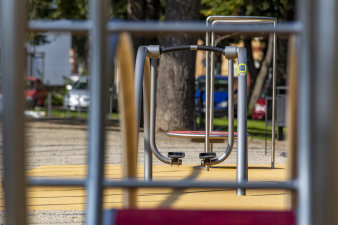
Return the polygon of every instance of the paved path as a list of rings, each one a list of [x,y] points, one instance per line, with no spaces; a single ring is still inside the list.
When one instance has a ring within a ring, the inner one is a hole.
[[[27,123],[26,137],[27,141],[27,173],[31,176],[45,176],[82,177],[86,174],[87,148],[87,127],[84,121],[75,120],[70,123],[68,121],[53,120],[49,121],[36,121]],[[149,189],[139,191],[139,206],[149,208],[165,207],[180,208],[198,208],[207,209],[211,208],[222,209],[286,209],[286,191],[267,191],[249,190],[246,197],[237,197],[234,190],[220,190],[216,189],[209,191],[188,189],[183,191],[173,190],[163,190]],[[27,190],[29,212],[28,217],[31,224],[83,224],[85,193],[82,188],[58,188],[34,187]],[[191,178],[199,180],[211,179],[228,180],[235,180],[236,144],[233,152],[227,160],[218,167],[212,168],[209,172],[196,168],[201,163],[197,155],[203,151],[203,144],[190,142],[190,140],[171,138],[159,133],[156,138],[159,149],[165,153],[169,151],[186,151],[186,156],[183,161],[184,166],[177,167],[165,165],[154,158],[154,179],[184,179]],[[279,168],[273,170],[269,169],[270,159],[270,154],[264,155],[264,140],[249,139],[249,164],[251,168],[249,174],[249,180],[284,180],[286,176],[285,165],[287,160],[285,142],[277,142],[276,162]],[[107,166],[106,175],[114,179],[120,177],[120,166],[122,155],[119,128],[113,120],[107,128],[107,150],[105,160]],[[121,207],[121,190],[110,189],[105,192],[105,207]],[[143,150],[143,136],[141,132],[140,139],[138,160],[139,166],[139,177],[142,178]],[[225,144],[214,145],[214,150],[219,154],[223,153]]]

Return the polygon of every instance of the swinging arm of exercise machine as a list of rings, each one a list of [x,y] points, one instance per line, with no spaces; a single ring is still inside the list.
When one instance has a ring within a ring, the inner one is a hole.
[[[246,64],[247,62],[246,53],[246,49],[241,47],[226,47],[224,51],[225,51],[225,55],[228,59],[228,79],[229,85],[228,96],[228,131],[229,135],[228,140],[228,144],[225,151],[223,155],[217,158],[211,159],[210,161],[202,160],[202,165],[213,165],[218,164],[224,161],[230,154],[232,150],[234,141],[233,132],[234,134],[234,104],[233,81],[233,75],[234,73],[233,60],[238,57],[238,67],[237,71],[238,83],[238,90],[239,94],[245,92],[242,96],[246,96],[246,92],[245,88],[241,88],[241,83],[246,82],[247,68]],[[246,138],[246,123],[244,123],[247,117],[243,118],[242,122],[238,121],[239,123],[237,127],[238,137],[239,142],[242,138]],[[244,114],[243,110],[246,110],[246,103],[244,104],[238,104],[238,118]]]
[[[149,89],[149,82],[143,82],[143,78],[145,69],[144,65],[149,57],[150,58],[159,58],[160,54],[177,51],[190,50],[200,50],[218,52],[224,54],[229,60],[231,65],[233,63],[233,59],[238,57],[239,54],[245,54],[242,58],[241,62],[246,68],[246,53],[244,48],[226,47],[225,49],[221,48],[207,46],[193,45],[185,45],[181,46],[162,48],[159,46],[140,46],[138,50],[136,61],[135,74],[136,104],[137,108],[138,122],[140,117],[141,102],[142,82],[144,85],[144,89]],[[145,113],[145,121],[149,119],[150,123],[149,132],[144,132],[146,143],[148,138],[150,139],[149,147],[156,157],[162,162],[173,165],[181,165],[182,163],[180,158],[184,157],[184,153],[179,153],[182,157],[175,157],[171,158],[163,156],[157,149],[155,141],[155,119],[156,85],[156,72],[157,61],[153,59],[151,61],[151,76],[150,111],[150,118]],[[233,145],[233,107],[229,111],[229,134],[228,145],[224,154],[218,158],[210,160],[207,163],[212,165],[217,164],[225,160],[231,152]],[[148,105],[149,97],[150,96],[144,95],[144,104]],[[230,100],[233,104],[233,93],[231,93]],[[233,85],[232,77],[231,79],[231,85]],[[233,67],[229,70],[233,71]],[[149,77],[149,74],[144,75]],[[231,90],[233,90],[233,86],[232,86]],[[206,134],[207,137],[210,134]]]

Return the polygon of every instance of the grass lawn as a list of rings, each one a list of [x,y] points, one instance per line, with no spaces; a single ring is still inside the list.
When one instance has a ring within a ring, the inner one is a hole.
[[[247,128],[249,135],[250,133],[251,138],[261,139],[265,139],[265,120],[258,120],[248,119],[247,122]],[[227,130],[228,123],[227,118],[215,118],[214,121],[214,126],[215,130]],[[272,133],[271,123],[268,123],[267,132],[268,141],[269,140],[271,140],[271,131]],[[236,131],[237,124],[237,120],[236,118],[234,122],[235,129]],[[284,127],[283,132],[285,138],[286,133],[286,129]],[[277,127],[275,127],[275,132],[277,138]]]
[[[81,110],[80,115],[78,111],[69,111],[69,116],[67,111],[62,109],[56,110],[58,109],[53,109],[51,113],[51,117],[56,118],[87,118],[88,114],[88,112],[86,111],[82,111]],[[38,109],[34,111],[45,112],[46,115],[48,115],[48,110],[46,109]],[[115,119],[119,118],[119,117],[118,113],[113,113],[111,118]],[[107,119],[109,116],[109,114],[107,114]]]
[[[248,133],[250,134],[251,138],[260,139],[264,139],[265,137],[265,121],[263,120],[256,120],[248,119],[247,127],[248,129]],[[53,111],[52,109],[52,117],[55,118],[85,118],[89,115],[88,114],[87,112],[80,112],[80,116],[77,111],[70,111],[68,116],[67,111],[61,109],[59,110],[54,109]],[[226,117],[222,118],[215,118],[214,121],[214,129],[217,130],[222,130],[226,131],[227,130],[228,122]],[[271,123],[269,123],[267,129],[267,134],[268,140],[271,140]],[[113,119],[118,119],[119,117],[118,113],[113,113],[112,116]],[[47,109],[41,109],[35,111],[42,111],[46,113],[46,115],[48,114]],[[237,119],[236,118],[234,122],[235,128],[236,131],[237,122]],[[285,138],[286,133],[286,129],[284,127],[283,132]],[[277,126],[276,128],[276,138],[277,136]],[[109,114],[107,114],[107,118],[109,118]],[[197,119],[198,123],[199,119]]]

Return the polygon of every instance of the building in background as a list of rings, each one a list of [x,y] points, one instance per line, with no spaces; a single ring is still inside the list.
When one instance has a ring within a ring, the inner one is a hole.
[[[27,46],[27,76],[31,76],[36,77],[42,80],[44,84],[55,86],[63,86],[65,81],[64,77],[69,78],[71,75],[71,64],[70,60],[71,40],[71,33],[54,33],[50,32],[46,34],[46,39],[48,43],[42,45],[34,46]]]

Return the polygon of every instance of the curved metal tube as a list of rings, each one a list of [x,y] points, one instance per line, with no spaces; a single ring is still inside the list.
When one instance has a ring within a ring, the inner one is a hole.
[[[130,36],[124,33],[120,35],[116,52],[117,61],[121,72],[118,75],[120,79],[120,88],[119,103],[122,139],[123,155],[123,176],[129,178],[137,178],[137,145],[138,147],[137,138],[137,124],[134,84],[134,75],[133,60],[133,50]],[[136,207],[137,192],[135,188],[130,188],[125,191],[124,197],[125,207]]]
[[[145,68],[144,66],[143,91],[143,99],[144,121],[144,172],[144,180],[147,181],[151,181],[152,179],[152,152],[150,146],[150,95],[150,91],[149,87],[150,83],[150,62],[149,57],[146,57],[144,62]]]
[[[155,156],[161,161],[168,164],[172,164],[172,159],[169,158],[162,155],[156,147],[155,132],[156,108],[155,106],[156,102],[156,91],[157,83],[156,85],[157,69],[157,59],[151,59],[151,85],[150,83],[151,88],[150,97],[151,95],[150,104],[150,147]]]
[[[137,130],[139,131],[140,123],[141,110],[142,88],[144,86],[143,90],[144,118],[144,180],[149,181],[152,179],[152,154],[149,143],[149,138],[150,134],[149,127],[150,122],[149,119],[149,109],[150,93],[149,88],[150,80],[150,70],[149,57],[147,57],[148,50],[146,46],[140,46],[138,49],[136,58],[135,71],[134,81],[136,105],[137,125]],[[137,140],[139,136],[139,132],[137,133]]]
[[[157,67],[157,63],[156,59],[151,59],[151,90],[150,97],[151,95],[150,106],[150,148],[156,157],[161,161],[168,164],[173,164],[173,160],[170,158],[166,157],[160,153],[156,145],[155,134],[156,106],[155,108],[156,100],[156,87]],[[215,52],[224,53],[224,49],[222,48],[218,48],[210,46],[194,45],[184,45],[180,46],[170,47],[164,48],[160,48],[160,52],[162,53],[166,53],[175,51],[192,50],[198,50],[211,51]]]
[[[206,20],[206,25],[209,26],[212,22],[212,27],[218,23],[247,24],[271,24],[275,27],[277,22],[277,18],[273,17],[262,17],[242,16],[209,16]],[[275,128],[275,123],[276,99],[275,101],[276,95],[276,57],[276,33],[273,33],[274,44],[273,55],[273,92],[272,103],[273,107],[272,112],[272,134],[271,157],[271,168],[274,168],[275,162],[275,133],[274,126]],[[206,36],[206,45],[209,45],[209,35],[207,31]],[[211,46],[214,41],[214,32],[212,32],[211,41]],[[210,126],[213,120],[213,113],[210,117]],[[211,84],[211,95],[213,92],[213,87]],[[206,59],[208,59],[209,53],[206,54]],[[210,111],[212,108],[210,105]],[[213,74],[213,71],[210,73]],[[209,72],[207,69],[207,73]]]
[[[210,161],[210,164],[213,165],[218,164],[222,162],[231,154],[233,147],[234,140],[233,136],[234,130],[234,113],[233,104],[234,100],[233,89],[233,73],[234,75],[233,66],[233,59],[228,59],[228,68],[229,72],[228,79],[228,91],[229,95],[228,104],[228,136],[229,134],[228,140],[228,144],[226,149],[223,155],[217,158]],[[236,48],[238,61],[238,65],[244,64],[246,68],[247,61],[245,48]],[[246,129],[246,123],[244,123],[245,117],[244,120],[238,120],[238,127],[242,127],[241,131],[240,133],[238,129],[238,141],[243,140],[247,138]],[[245,151],[244,154],[241,154],[241,157],[246,158],[248,157]],[[245,90],[241,90],[246,97],[246,88]],[[247,160],[242,159],[242,163],[246,164]],[[246,73],[245,76],[245,81],[243,78],[243,82],[246,82]],[[242,142],[242,144],[246,145],[246,142],[247,141]],[[246,146],[241,149],[247,150]],[[242,108],[239,110],[246,110],[246,108]],[[241,71],[238,75],[243,75]],[[242,114],[246,116],[246,111]],[[245,102],[241,105],[246,106]],[[241,167],[240,165],[237,167]]]
[[[223,155],[217,158],[210,161],[210,164],[213,165],[218,164],[224,161],[231,153],[233,148],[234,140],[234,92],[233,94],[234,84],[233,78],[234,72],[234,60],[229,58],[228,63],[228,72],[229,70],[228,77],[228,136],[228,144],[226,149]]]
[[[144,67],[147,51],[147,50],[146,46],[140,46],[138,49],[136,57],[135,68],[134,85],[135,91],[136,109],[137,121],[137,125],[138,129],[140,125],[141,107],[142,89],[144,72],[145,65]]]
[[[140,46],[137,53],[135,69],[135,75],[134,82],[136,92],[135,94],[137,111],[138,125],[139,128],[139,121],[141,113],[141,106],[142,86],[143,84],[144,108],[144,119],[145,117],[144,126],[145,152],[145,166],[144,170],[145,174],[145,180],[151,180],[151,166],[152,164],[150,151],[161,161],[168,164],[172,163],[171,159],[164,156],[160,153],[156,146],[155,137],[155,124],[154,120],[156,119],[155,105],[156,99],[156,59],[151,59],[151,68],[149,72],[150,62],[149,64],[148,48],[145,46]]]
[[[180,45],[182,46],[164,47],[160,48],[160,52],[161,54],[166,53],[177,51],[194,50],[198,50],[209,51],[223,53],[224,50],[225,49],[212,46],[196,45]]]
[[[274,17],[268,17],[250,16],[208,16],[206,20],[208,24],[210,22],[211,22],[215,20],[232,20],[237,22],[238,20],[238,23],[270,23],[278,20]]]

